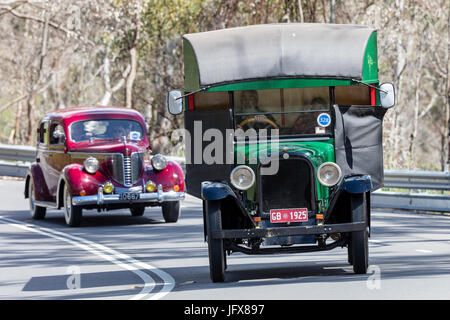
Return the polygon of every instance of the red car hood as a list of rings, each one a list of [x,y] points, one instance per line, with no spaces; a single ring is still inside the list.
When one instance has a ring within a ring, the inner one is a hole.
[[[132,143],[134,142],[128,142],[108,141],[104,141],[98,140],[100,141],[88,142],[89,141],[78,143],[76,147],[77,148],[73,148],[69,151],[74,152],[97,153],[121,153],[125,156],[130,156],[134,152],[140,152],[147,151],[147,145],[142,142]]]

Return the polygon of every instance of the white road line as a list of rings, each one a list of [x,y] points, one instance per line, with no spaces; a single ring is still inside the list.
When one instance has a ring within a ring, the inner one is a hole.
[[[64,241],[78,247],[102,258],[103,259],[110,261],[124,269],[131,271],[140,277],[144,282],[144,286],[140,293],[130,299],[136,300],[145,298],[151,300],[161,299],[171,291],[175,285],[175,280],[167,273],[151,265],[144,263],[108,247],[82,238],[58,231],[47,228],[0,216],[0,221],[2,220],[10,226],[37,233],[59,240]],[[141,271],[140,269],[145,269],[151,271],[160,277],[164,282],[163,288],[158,293],[152,294],[151,293],[155,286],[155,282],[153,278],[146,273]],[[118,260],[125,260],[125,263]]]
[[[417,252],[424,253],[432,253],[432,251],[431,250],[419,249],[414,250]]]

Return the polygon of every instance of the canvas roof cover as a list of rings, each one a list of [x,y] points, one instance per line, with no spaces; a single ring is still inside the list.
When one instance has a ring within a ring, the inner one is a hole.
[[[276,24],[258,25],[225,29],[184,35],[185,45],[185,77],[193,77],[187,73],[193,73],[198,86],[203,87],[213,85],[218,85],[242,81],[299,77],[308,78],[363,79],[363,65],[366,48],[369,38],[376,30],[366,26],[329,24],[295,23],[293,24]],[[192,55],[191,60],[186,60],[186,54]],[[194,65],[190,67],[189,62]]]

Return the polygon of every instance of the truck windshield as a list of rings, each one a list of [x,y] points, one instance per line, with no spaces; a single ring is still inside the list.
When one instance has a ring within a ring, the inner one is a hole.
[[[141,124],[136,121],[123,119],[115,119],[109,120],[88,120],[75,122],[70,125],[70,139],[75,142],[88,141],[92,139],[104,140],[117,139],[123,139],[124,136],[128,140],[143,140],[143,130]]]
[[[315,134],[329,134],[331,121],[330,112],[330,98],[329,87],[317,87],[315,88],[296,88],[278,89],[234,91],[235,119],[235,125],[236,129],[240,128],[244,130],[252,129],[256,130],[278,128],[280,135]]]

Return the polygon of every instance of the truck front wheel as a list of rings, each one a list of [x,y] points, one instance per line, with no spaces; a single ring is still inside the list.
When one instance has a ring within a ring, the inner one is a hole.
[[[367,227],[365,230],[361,231],[354,232],[351,234],[351,238],[349,246],[349,262],[353,264],[353,269],[356,274],[366,274],[369,263],[368,262],[368,232]],[[366,196],[365,192],[360,194],[351,194],[352,222],[367,222],[367,213]]]
[[[214,231],[220,231],[222,227],[221,219],[220,202],[218,201],[210,201],[206,201],[205,207],[206,211],[205,218],[206,216],[208,247],[210,270],[210,277],[213,282],[222,282],[225,280],[226,258],[223,243],[223,239],[215,239],[211,236]]]

